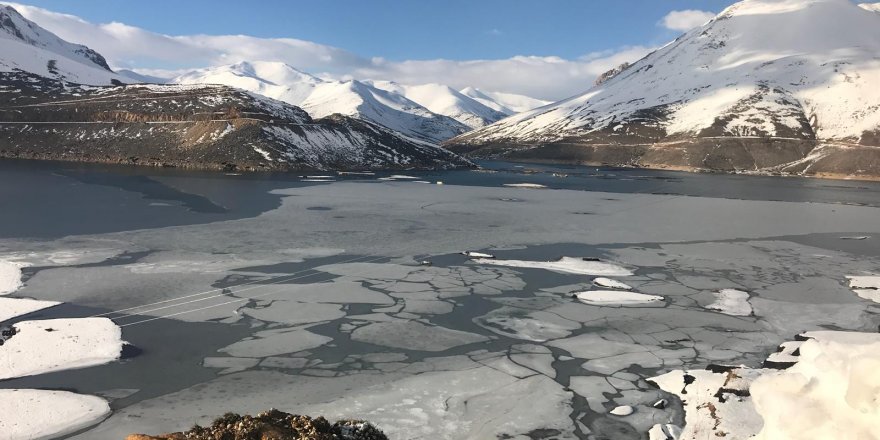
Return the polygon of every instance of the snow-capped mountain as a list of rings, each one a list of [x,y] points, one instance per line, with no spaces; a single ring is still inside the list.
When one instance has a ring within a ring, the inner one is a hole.
[[[734,4],[706,24],[682,36],[581,95],[511,117],[448,142],[452,148],[480,155],[596,163],[712,169],[844,174],[879,168],[880,156],[880,85],[880,16],[847,0],[747,0]]]
[[[460,90],[460,93],[473,99],[494,110],[510,115],[534,109],[551,103],[552,102],[515,94],[485,91],[472,87],[468,87]]]
[[[287,169],[391,169],[468,167],[470,162],[432,143],[417,140],[372,122],[341,115],[313,118],[299,107],[243,90],[223,85],[128,85],[132,80],[113,73],[102,56],[86,47],[70,43],[25,19],[10,7],[0,7],[0,140],[0,157],[136,164],[231,170]],[[276,85],[282,83],[306,86],[323,84],[320,80],[286,67],[269,64],[249,67],[246,75],[235,77],[236,71],[218,71],[217,76],[234,77],[251,88],[282,91],[291,96],[303,96],[298,90]]]
[[[366,82],[373,86],[405,97],[425,107],[435,113],[450,117],[472,128],[479,128],[495,122],[506,117],[509,113],[490,107],[459,92],[446,85],[438,84],[405,85],[390,81],[371,80]]]
[[[187,73],[171,80],[173,84],[222,84],[246,90],[286,102],[304,108],[312,117],[319,118],[339,114],[360,118],[379,124],[411,137],[437,143],[467,131],[468,127],[447,116],[436,114],[403,96],[373,87],[358,81],[340,81],[324,80],[306,73],[280,62],[242,62],[236,64],[202,69]]]
[[[116,82],[129,84],[132,80],[116,74],[111,70],[103,56],[85,46],[71,43],[62,39],[19,14],[12,6],[0,5],[0,58],[0,72],[10,72],[18,70],[35,74],[43,77],[59,79],[75,83],[94,85],[106,85]]]

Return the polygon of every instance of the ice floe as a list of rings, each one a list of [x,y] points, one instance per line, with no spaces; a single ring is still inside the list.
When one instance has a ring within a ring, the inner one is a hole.
[[[717,292],[713,292],[716,298],[716,301],[706,306],[707,309],[716,310],[728,315],[737,316],[748,316],[752,314],[753,310],[748,300],[750,296],[748,292],[735,289],[723,289]]]
[[[849,287],[860,297],[880,304],[880,276],[873,276],[846,276],[849,281]]]
[[[0,295],[6,295],[16,291],[22,286],[22,274],[21,270],[24,264],[16,262],[4,261],[0,260]]]
[[[416,321],[402,320],[396,320],[391,322],[380,322],[372,323],[357,329],[351,334],[353,340],[389,347],[432,352],[444,351],[457,346],[486,341],[487,337],[480,335],[439,326],[429,326]]]
[[[627,284],[620,281],[609,278],[603,277],[596,277],[592,282],[596,285],[600,287],[610,288],[617,289],[626,290],[630,290],[633,288]]]
[[[475,263],[510,267],[543,269],[563,273],[590,275],[619,276],[630,276],[634,273],[626,268],[619,265],[587,258],[566,257],[562,257],[558,260],[552,261],[503,260],[483,258],[473,259]]]
[[[643,294],[635,292],[614,290],[597,290],[580,292],[574,294],[579,300],[587,304],[596,305],[636,305],[653,303],[663,301],[664,297],[656,295]]]
[[[620,416],[627,416],[633,414],[634,410],[633,406],[626,405],[622,405],[615,408],[608,412],[613,415]]]
[[[123,345],[120,328],[107,318],[71,318],[20,322],[15,324],[16,335],[8,340],[0,349],[0,380],[105,364],[120,358]]]
[[[50,301],[43,301],[30,299],[16,298],[10,298],[0,297],[0,323],[16,317],[35,312],[44,309],[56,306],[60,302]]]
[[[544,185],[532,183],[512,183],[510,184],[505,184],[502,186],[517,188],[539,189],[548,188]]]
[[[510,307],[502,307],[474,320],[480,326],[497,334],[518,339],[539,342],[568,337],[574,331],[582,326],[578,323],[562,318],[555,314],[542,311],[531,311],[524,314],[521,309]]]
[[[473,258],[478,258],[493,259],[496,257],[495,256],[491,254],[474,251],[465,251],[460,254]]]
[[[72,433],[100,422],[110,414],[110,407],[104,399],[93,396],[81,395],[63,391],[36,390],[30,389],[0,389],[0,401],[4,407],[0,411],[0,438],[7,440],[26,440],[55,438]]]

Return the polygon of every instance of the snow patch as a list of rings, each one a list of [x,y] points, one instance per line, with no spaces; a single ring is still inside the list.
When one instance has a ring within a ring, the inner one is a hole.
[[[107,318],[73,318],[18,322],[14,326],[18,332],[0,348],[0,380],[105,364],[120,358],[123,345],[120,328]]]
[[[0,436],[5,440],[25,440],[55,438],[75,432],[98,423],[109,415],[111,411],[107,402],[99,397],[75,394],[70,392],[26,389],[0,389],[0,400],[4,408],[0,412]]]

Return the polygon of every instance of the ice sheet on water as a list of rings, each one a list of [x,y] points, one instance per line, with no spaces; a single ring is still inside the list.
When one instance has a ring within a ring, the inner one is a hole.
[[[432,352],[444,351],[457,346],[486,341],[487,337],[480,335],[439,326],[430,326],[417,321],[403,320],[395,320],[388,322],[376,322],[358,328],[352,332],[352,339],[354,340],[382,346]]]

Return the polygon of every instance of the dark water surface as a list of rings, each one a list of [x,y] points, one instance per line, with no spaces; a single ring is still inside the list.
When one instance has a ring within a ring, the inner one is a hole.
[[[269,194],[271,190],[327,183],[302,182],[298,173],[251,173],[239,174],[130,166],[18,160],[0,160],[0,238],[28,237],[51,238],[73,235],[105,233],[248,218],[277,207],[280,203],[280,196]],[[536,183],[550,188],[624,193],[667,194],[753,200],[830,203],[880,206],[880,182],[694,173],[656,170],[482,162],[483,171],[468,170],[409,172],[405,174],[434,182],[441,181],[445,184],[473,186],[499,186],[516,183]],[[337,180],[372,181],[395,173],[378,173],[374,176],[342,175]]]

